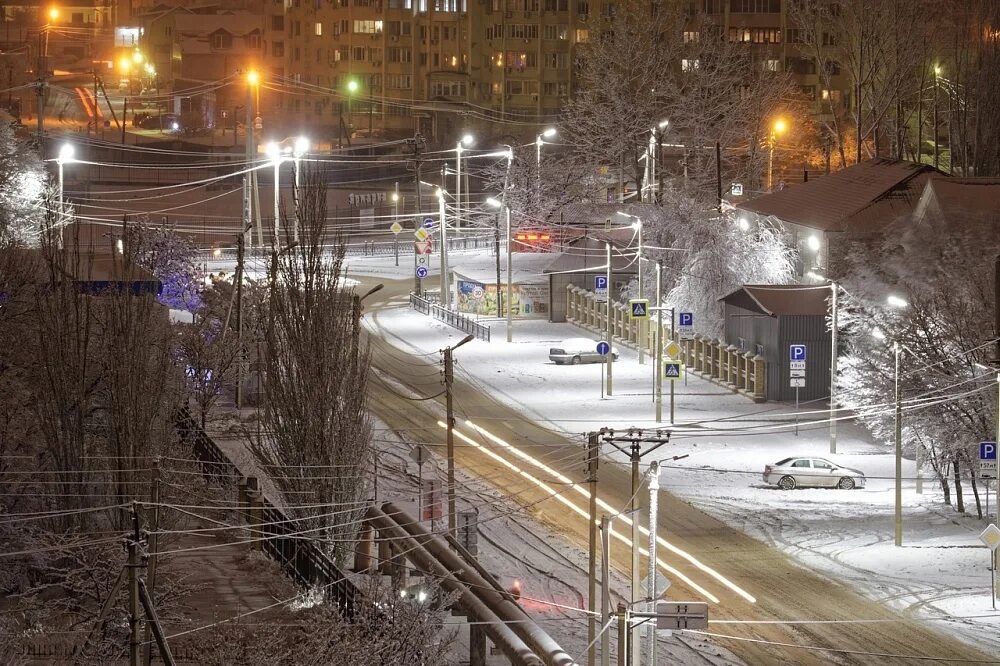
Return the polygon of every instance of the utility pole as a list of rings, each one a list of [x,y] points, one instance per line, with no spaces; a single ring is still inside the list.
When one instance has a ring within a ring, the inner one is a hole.
[[[450,309],[450,282],[448,278],[447,235],[447,229],[445,197],[446,193],[444,189],[438,189],[439,209],[440,245],[440,300],[441,304],[446,310]]]
[[[657,430],[654,435],[644,435],[643,430],[631,427],[625,434],[616,436],[614,430],[607,430],[602,437],[603,441],[610,444],[623,453],[627,453],[631,462],[632,492],[630,503],[630,512],[632,516],[631,535],[632,552],[631,563],[631,602],[639,601],[638,596],[640,585],[639,546],[639,524],[635,514],[638,508],[638,495],[641,479],[639,467],[643,455],[648,455],[670,441],[670,431]],[[640,642],[630,635],[631,657],[633,665],[640,665]],[[642,443],[653,445],[642,452]],[[629,443],[628,450],[619,445],[619,443]],[[655,538],[655,529],[653,529],[651,538]]]
[[[512,245],[511,214],[509,205],[505,205],[504,210],[506,225],[506,236],[507,242],[506,257],[507,280],[505,305],[506,309],[506,335],[508,343],[512,342],[513,309],[512,292],[513,275],[512,274]]]
[[[608,630],[608,624],[610,620],[610,607],[611,603],[610,582],[610,517],[605,513],[601,518],[602,564],[602,592],[601,625],[603,629],[601,636],[601,666],[610,666],[610,638]]]
[[[830,413],[829,438],[830,454],[837,454],[837,419],[836,396],[836,378],[838,363],[838,284],[831,280],[831,357],[830,398],[829,405]]]
[[[160,466],[160,457],[158,456],[153,460],[151,474],[152,480],[151,503],[152,514],[151,527],[148,537],[148,548],[149,552],[147,570],[148,591],[151,607],[156,584],[158,539],[160,488],[161,477]],[[143,654],[142,659],[143,666],[149,666],[151,662],[151,635],[153,623],[148,621],[145,628],[143,645],[142,650]]]
[[[413,149],[413,155],[415,170],[415,184],[417,207],[416,213],[414,219],[414,232],[419,228],[422,212],[422,152],[425,146],[424,138],[418,130],[412,140],[408,141]],[[413,292],[417,295],[421,295],[421,287],[420,278],[416,277],[417,259],[416,252],[414,252],[414,283]]]
[[[247,164],[246,168],[250,169],[254,158],[253,151],[253,92],[248,73],[245,108],[246,112],[245,121],[245,159]],[[243,214],[244,234],[253,234],[248,230],[252,224],[252,197],[251,193],[252,171],[248,171],[244,176],[243,189],[244,202],[243,207]],[[234,136],[236,131],[234,123]],[[263,247],[262,240],[259,244]]]
[[[661,278],[662,263],[656,262],[656,289],[655,293],[657,318],[657,327],[655,339],[655,400],[655,419],[658,424],[662,421],[662,390],[663,368],[663,330],[661,296],[662,283]],[[673,423],[672,412],[671,414],[671,423]]]
[[[657,520],[659,477],[659,467],[657,461],[650,463],[648,486],[650,494],[648,547],[648,579],[649,613],[655,613],[657,600],[656,579],[657,553]],[[657,657],[656,652],[656,626],[655,622],[648,623],[648,648],[649,656],[647,666],[656,666]]]
[[[628,626],[629,620],[627,608],[623,603],[619,603],[617,608],[618,630],[618,653],[617,666],[626,666],[627,662],[628,646],[627,648],[628,638]]]
[[[606,271],[607,285],[606,308],[606,335],[608,344],[611,348],[607,354],[605,363],[606,367],[606,394],[610,397],[612,393],[613,360],[614,360],[612,309],[612,275],[611,252],[611,244],[606,242],[606,258],[607,264]]]
[[[442,351],[444,356],[444,375],[446,406],[447,437],[446,441],[447,455],[447,491],[448,513],[448,529],[452,536],[457,536],[456,525],[455,473],[454,448],[454,428],[455,424],[452,388],[454,378],[453,365],[453,351],[475,338],[471,335],[467,335],[456,345],[447,347]]]
[[[241,411],[243,406],[243,391],[245,364],[243,341],[243,278],[245,247],[245,240],[251,227],[248,220],[244,220],[244,229],[237,237],[237,263],[235,281],[236,279],[236,311],[238,344],[237,345],[237,374],[236,403],[237,409]]]
[[[902,420],[900,369],[900,346],[897,340],[894,344],[895,370],[895,417],[894,421],[895,441],[895,499],[894,538],[896,547],[902,546]]]
[[[131,509],[133,528],[132,538],[127,542],[128,562],[129,608],[129,666],[139,666],[140,662],[139,617],[139,602],[138,579],[140,531],[138,514],[134,500]]]
[[[596,558],[598,530],[597,521],[597,476],[600,447],[599,432],[593,432],[588,434],[587,463],[587,479],[589,486],[590,499],[589,506],[589,563],[588,608],[589,612],[588,621],[588,666],[596,666]]]
[[[933,151],[934,169],[939,169],[939,145],[938,132],[939,128],[938,121],[938,80],[940,68],[937,64],[933,69],[933,88],[934,92],[933,105],[933,130],[934,136]]]

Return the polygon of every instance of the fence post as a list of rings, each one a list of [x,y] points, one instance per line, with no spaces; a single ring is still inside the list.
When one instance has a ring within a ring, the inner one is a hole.
[[[263,544],[261,538],[262,508],[259,481],[257,477],[246,477],[246,495],[249,507],[248,510],[248,524],[256,529],[251,530],[251,550],[262,550]]]
[[[755,402],[762,402],[766,401],[766,388],[765,384],[766,374],[766,364],[763,356],[757,355],[752,358],[754,370],[753,393],[753,398]]]

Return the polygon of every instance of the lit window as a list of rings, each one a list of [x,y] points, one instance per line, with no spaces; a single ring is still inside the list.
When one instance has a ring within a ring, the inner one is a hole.
[[[576,29],[576,43],[585,43],[589,41],[589,30],[585,29]]]
[[[694,71],[699,69],[699,60],[695,59],[682,59],[682,71]]]
[[[322,22],[316,22],[315,25],[314,34],[317,36],[322,36]]]

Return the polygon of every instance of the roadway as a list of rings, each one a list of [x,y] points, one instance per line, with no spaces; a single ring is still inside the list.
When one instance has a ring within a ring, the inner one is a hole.
[[[932,622],[920,621],[866,598],[847,586],[803,567],[787,555],[753,539],[661,489],[658,534],[672,545],[670,551],[660,545],[659,556],[674,571],[665,573],[672,582],[669,597],[674,600],[719,600],[710,604],[710,619],[773,622],[765,624],[714,624],[708,631],[745,640],[715,636],[713,640],[750,664],[782,662],[800,664],[869,664],[878,659],[895,663],[920,663],[919,657],[931,657],[938,663],[1000,663],[999,659],[951,637]],[[518,410],[491,397],[456,374],[454,386],[464,413],[457,418],[456,465],[465,472],[485,479],[500,489],[517,489],[517,499],[567,540],[586,552],[588,542],[587,499],[581,492],[565,491],[566,483],[547,484],[559,494],[557,498],[540,484],[526,483],[526,473],[543,482],[554,480],[552,471],[539,467],[538,461],[554,461],[551,467],[575,483],[584,482],[585,452],[581,438],[572,439],[527,420]],[[360,290],[380,280],[386,287],[366,302],[366,336],[371,346],[373,368],[390,382],[369,378],[369,409],[389,427],[416,441],[430,442],[435,453],[444,458],[443,399],[416,401],[405,397],[436,395],[441,389],[437,356],[411,356],[391,331],[380,326],[378,310],[403,303],[413,280],[391,281],[362,278]],[[624,507],[631,496],[631,476],[626,467],[601,459],[598,496],[611,507]],[[621,572],[629,571],[630,555],[625,545],[617,541],[612,550],[612,562]],[[643,524],[647,516],[643,500]]]

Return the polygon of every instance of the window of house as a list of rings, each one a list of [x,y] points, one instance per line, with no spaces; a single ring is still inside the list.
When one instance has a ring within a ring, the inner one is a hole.
[[[411,49],[402,47],[389,47],[387,50],[388,62],[393,63],[408,63],[412,62],[412,53]]]
[[[300,52],[300,48],[296,46],[294,49],[293,54],[293,60],[295,61],[299,61],[300,59],[301,54]]]
[[[841,74],[841,66],[839,62],[835,61],[828,61],[824,63],[824,68],[827,74],[833,76]]]
[[[539,35],[538,26],[537,24],[510,24],[506,27],[508,28],[507,33],[508,38],[523,39],[537,39]]]
[[[699,70],[700,64],[698,59],[682,59],[682,71],[694,71]]]
[[[816,73],[816,65],[815,61],[809,58],[786,58],[786,69],[791,72],[800,75],[810,75]]]
[[[781,13],[781,4],[780,0],[730,0],[730,13]]]
[[[464,82],[457,82],[441,81],[432,83],[431,88],[431,94],[435,97],[464,97],[466,94],[466,86]]]
[[[353,32],[363,34],[377,34],[383,31],[383,20],[354,20],[353,25]]]
[[[408,90],[412,88],[412,76],[408,74],[390,74],[387,78],[387,87],[394,89]]]
[[[565,24],[551,24],[543,26],[543,38],[549,40],[568,40],[568,26]]]
[[[584,15],[589,15],[589,4],[587,0],[578,0],[577,5],[577,14]]]
[[[556,69],[568,69],[569,61],[569,53],[546,53],[543,62],[545,68]]]
[[[412,0],[388,0],[388,9],[412,9]]]
[[[684,43],[698,43],[700,35],[698,31],[684,31],[682,34],[682,39]]]
[[[568,11],[569,0],[544,0],[543,6],[545,11],[552,12],[560,11],[563,12]]]
[[[352,60],[356,62],[365,61],[366,51],[364,47],[354,47],[352,50]]]
[[[576,43],[585,43],[589,41],[589,29],[582,29],[578,28],[576,31]]]
[[[322,27],[322,22],[317,21],[314,25],[314,35],[317,36],[322,36],[323,32]]]
[[[262,37],[260,33],[256,30],[246,36],[246,44],[249,49],[258,49],[262,48]]]
[[[284,31],[284,15],[272,15],[271,18],[271,30],[276,31]]]
[[[543,82],[543,93],[548,96],[559,96],[563,97],[568,96],[568,83],[564,82]]]
[[[764,62],[764,69],[767,71],[776,72],[780,71],[780,60],[776,59],[766,59]]]
[[[212,34],[212,48],[216,50],[228,49],[231,48],[232,42],[232,35],[224,30],[220,30]]]
[[[272,55],[275,57],[284,57],[284,45],[283,41],[274,41],[271,45]]]

